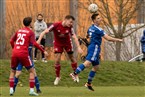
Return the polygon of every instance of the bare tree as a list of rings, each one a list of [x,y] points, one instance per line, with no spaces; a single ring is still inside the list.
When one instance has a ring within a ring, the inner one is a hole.
[[[109,35],[114,36],[114,37],[123,39],[131,35],[141,28],[145,27],[145,24],[139,25],[135,27],[129,26],[130,23],[137,21],[137,11],[139,10],[141,3],[142,5],[143,0],[98,0],[100,1],[92,0],[88,0],[88,3],[86,4],[82,3],[84,2],[79,2],[79,6],[82,8],[83,8],[87,9],[88,5],[92,3],[96,3],[99,7],[99,12],[103,18],[104,22],[103,20],[106,29],[105,29]],[[121,48],[122,44],[120,42],[116,42],[115,45],[115,52],[116,60],[121,60]]]

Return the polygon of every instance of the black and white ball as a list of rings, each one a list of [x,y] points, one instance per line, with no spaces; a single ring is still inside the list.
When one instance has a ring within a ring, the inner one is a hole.
[[[98,10],[98,6],[97,5],[93,3],[94,4],[90,4],[88,8],[89,12],[92,13],[96,13]]]

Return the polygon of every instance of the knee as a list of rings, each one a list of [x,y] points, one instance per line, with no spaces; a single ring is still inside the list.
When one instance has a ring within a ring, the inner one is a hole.
[[[76,63],[76,61],[74,57],[71,57],[70,59],[72,63]]]
[[[95,71],[95,73],[98,69],[99,71],[99,65],[97,65],[93,67],[92,70],[93,71]]]
[[[84,66],[87,68],[90,67],[91,63],[84,62]]]
[[[21,72],[20,70],[20,72],[16,72],[15,77],[18,78],[20,76]]]

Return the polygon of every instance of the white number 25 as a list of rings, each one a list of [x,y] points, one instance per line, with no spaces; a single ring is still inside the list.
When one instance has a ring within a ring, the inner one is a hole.
[[[16,44],[18,44],[23,45],[25,41],[24,35],[25,37],[26,35],[27,34],[23,34],[19,33],[18,36],[17,41],[16,39]]]

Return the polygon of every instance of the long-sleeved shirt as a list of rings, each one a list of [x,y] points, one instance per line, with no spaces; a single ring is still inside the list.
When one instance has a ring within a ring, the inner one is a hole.
[[[34,24],[35,37],[38,38],[43,31],[47,28],[47,24],[43,21],[39,22],[37,19],[36,22]]]

